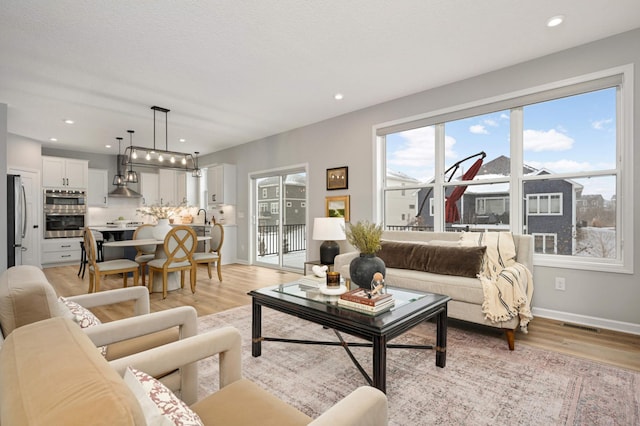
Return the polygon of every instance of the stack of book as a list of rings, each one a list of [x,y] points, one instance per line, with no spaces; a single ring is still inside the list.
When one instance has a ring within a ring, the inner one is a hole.
[[[338,300],[338,305],[351,309],[367,313],[376,314],[391,309],[394,305],[395,302],[391,294],[375,294],[370,296],[369,293],[364,289],[360,288],[343,293]]]

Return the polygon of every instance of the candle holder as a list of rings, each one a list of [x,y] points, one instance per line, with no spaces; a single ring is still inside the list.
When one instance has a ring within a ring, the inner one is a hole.
[[[340,273],[338,272],[331,271],[326,273],[326,282],[327,288],[339,288],[340,286]]]

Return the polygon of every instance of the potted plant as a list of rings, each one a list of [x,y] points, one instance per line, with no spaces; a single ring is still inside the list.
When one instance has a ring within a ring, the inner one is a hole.
[[[359,286],[365,288],[370,288],[373,275],[378,272],[385,274],[386,270],[384,262],[376,254],[381,248],[381,237],[383,230],[382,225],[378,225],[365,221],[359,221],[355,224],[348,224],[345,234],[348,242],[360,252],[359,256],[352,260],[349,269],[351,280]]]

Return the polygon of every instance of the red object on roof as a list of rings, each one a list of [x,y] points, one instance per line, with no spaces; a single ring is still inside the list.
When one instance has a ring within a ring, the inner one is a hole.
[[[460,220],[459,210],[457,206],[457,203],[468,187],[466,186],[457,186],[445,200],[445,219],[446,223],[454,223]],[[479,158],[462,176],[462,180],[473,180],[483,163],[483,158]]]

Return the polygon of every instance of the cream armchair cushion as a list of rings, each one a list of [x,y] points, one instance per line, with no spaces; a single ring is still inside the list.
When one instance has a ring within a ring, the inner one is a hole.
[[[3,336],[8,336],[14,329],[37,321],[60,316],[70,316],[69,311],[60,304],[54,289],[49,285],[45,275],[38,267],[26,266],[12,267],[0,275],[0,323]]]

